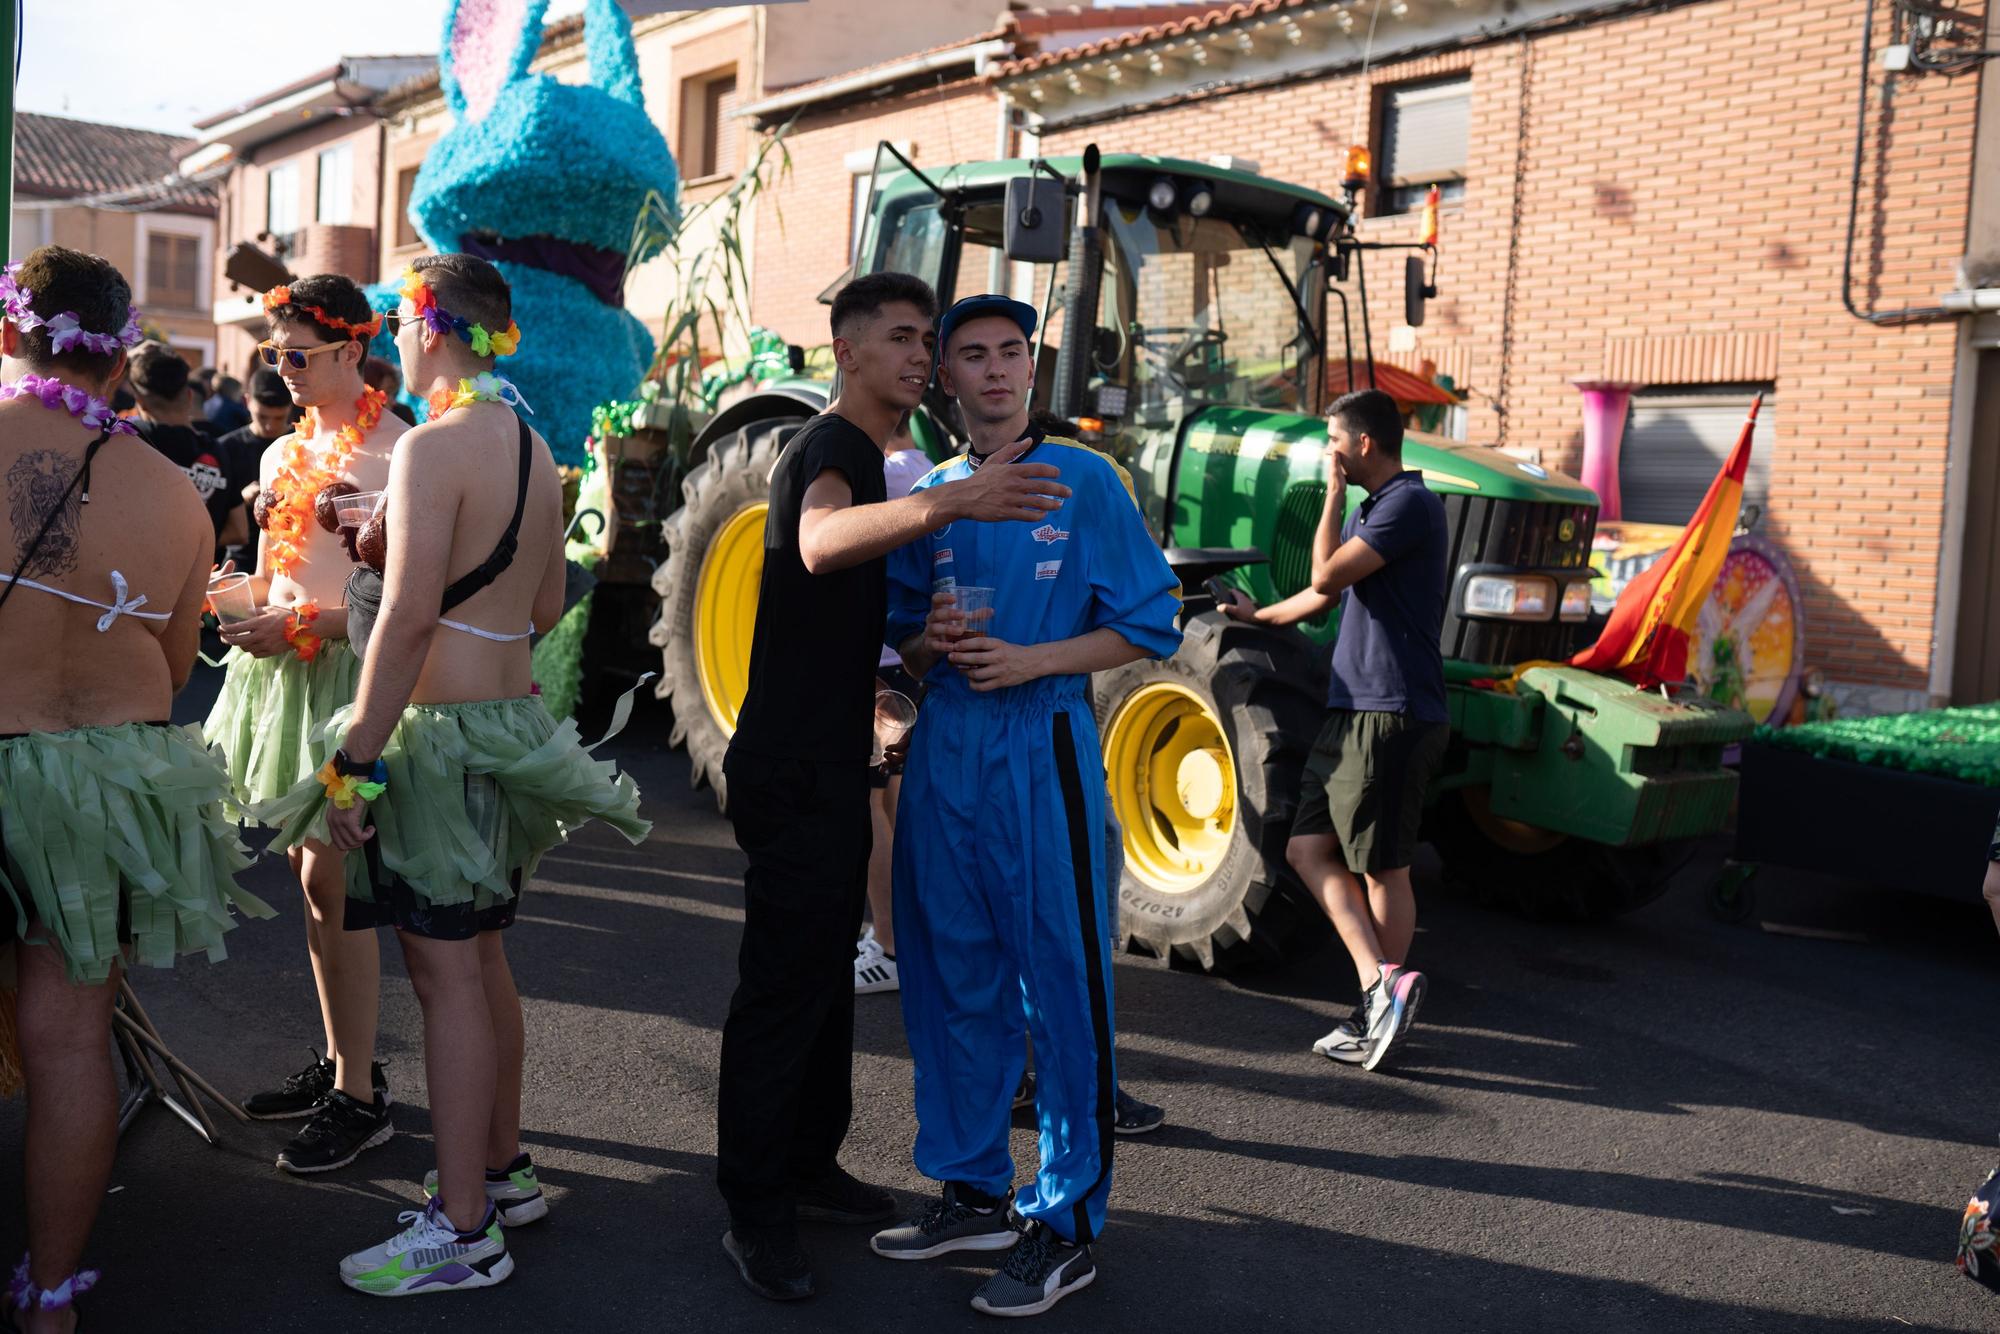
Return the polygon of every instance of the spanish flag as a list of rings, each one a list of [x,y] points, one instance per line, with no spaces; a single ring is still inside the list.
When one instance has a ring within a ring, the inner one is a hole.
[[[1599,640],[1570,660],[1573,666],[1622,676],[1645,689],[1686,680],[1692,632],[1728,553],[1739,514],[1756,419],[1762,394],[1754,401],[1735,446],[1675,546],[1621,591]]]

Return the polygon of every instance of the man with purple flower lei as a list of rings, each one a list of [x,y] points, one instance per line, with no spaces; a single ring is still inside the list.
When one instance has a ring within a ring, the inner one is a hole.
[[[0,280],[0,674],[0,949],[0,984],[17,987],[19,1043],[27,1097],[25,1187],[29,1252],[12,1271],[0,1327],[39,1333],[74,1329],[73,1299],[97,1278],[79,1264],[112,1168],[118,1112],[108,1033],[120,970],[130,959],[161,966],[196,948],[220,960],[233,906],[267,917],[270,910],[233,886],[248,859],[222,809],[228,774],[195,732],[164,722],[196,656],[214,529],[178,467],[135,438],[104,401],[122,377],[137,325],[126,280],[104,259],[57,247],[40,247]]]

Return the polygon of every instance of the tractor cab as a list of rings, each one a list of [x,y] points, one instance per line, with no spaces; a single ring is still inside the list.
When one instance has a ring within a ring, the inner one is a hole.
[[[1123,154],[952,166],[931,177],[885,144],[880,149],[854,271],[908,271],[933,283],[943,304],[984,291],[1004,292],[1040,309],[1034,408],[1069,424],[1082,439],[1131,464],[1154,442],[1169,444],[1204,409],[1236,407],[1309,414],[1323,411],[1326,290],[1346,208],[1316,191],[1266,180],[1237,165]],[[934,391],[925,425],[937,433],[924,443],[940,453],[964,437],[953,405]],[[1156,532],[1165,532],[1164,494],[1153,494],[1148,517]]]

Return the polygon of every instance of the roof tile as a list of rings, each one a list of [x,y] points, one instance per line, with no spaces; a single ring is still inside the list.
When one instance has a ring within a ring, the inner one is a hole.
[[[16,188],[20,195],[59,200],[113,197],[120,203],[151,202],[162,208],[190,208],[212,212],[218,196],[215,184],[188,182],[178,177],[178,158],[194,147],[195,140],[146,130],[25,112],[16,117],[14,170]]]

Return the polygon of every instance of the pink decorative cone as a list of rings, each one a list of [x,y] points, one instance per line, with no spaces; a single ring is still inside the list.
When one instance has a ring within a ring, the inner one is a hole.
[[[1633,384],[1613,381],[1576,380],[1572,382],[1584,397],[1584,449],[1581,473],[1582,482],[1597,493],[1600,499],[1599,521],[1617,520],[1623,516],[1619,480],[1619,459],[1622,440]]]

